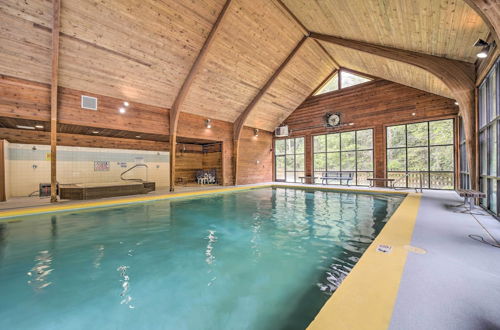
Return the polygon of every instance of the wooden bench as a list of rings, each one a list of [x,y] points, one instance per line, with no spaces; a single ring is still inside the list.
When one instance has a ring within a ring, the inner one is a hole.
[[[304,183],[304,179],[307,180],[309,180],[309,183],[314,183],[314,180],[318,177],[314,176],[300,176],[299,178],[301,181],[301,183]]]
[[[384,182],[387,188],[390,183],[390,187],[394,188],[394,183],[395,179],[385,178],[369,178],[367,179],[370,183],[370,187],[374,187],[374,182]]]
[[[329,171],[325,171],[327,172],[323,172],[321,177],[320,177],[322,184],[328,184],[328,180],[338,180],[342,186],[342,181],[346,181],[348,186],[350,181],[353,180],[353,172],[347,172]]]

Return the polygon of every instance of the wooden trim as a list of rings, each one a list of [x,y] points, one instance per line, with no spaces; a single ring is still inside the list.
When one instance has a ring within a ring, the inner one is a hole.
[[[58,107],[58,83],[59,55],[60,33],[60,0],[53,0],[52,32],[51,69],[52,67],[51,76],[51,90],[50,88],[51,96],[51,118],[50,127],[51,163],[50,162],[51,174],[51,202],[57,202],[57,155],[57,129]]]
[[[239,142],[241,135],[242,130],[245,122],[248,117],[257,104],[261,99],[267,92],[273,83],[297,53],[301,47],[308,38],[307,36],[304,36],[299,42],[288,56],[275,72],[271,76],[245,109],[238,117],[234,124],[233,133],[234,148],[233,152],[234,184],[237,185],[238,179],[238,170],[239,146]]]
[[[177,129],[180,111],[180,109],[187,95],[195,77],[204,63],[207,55],[215,39],[219,32],[222,21],[225,17],[232,0],[227,0],[223,7],[206,40],[191,68],[180,90],[176,97],[170,112],[170,150],[176,150],[177,138]],[[170,191],[175,191],[175,151],[170,156]]]
[[[6,188],[5,157],[5,142],[4,140],[0,140],[0,202],[6,201]]]

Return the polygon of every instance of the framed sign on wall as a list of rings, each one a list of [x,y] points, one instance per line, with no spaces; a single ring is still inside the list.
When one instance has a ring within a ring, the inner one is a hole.
[[[109,171],[110,169],[110,161],[94,161],[94,171]]]

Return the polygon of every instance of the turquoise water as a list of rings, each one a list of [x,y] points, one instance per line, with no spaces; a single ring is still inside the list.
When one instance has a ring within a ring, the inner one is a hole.
[[[95,210],[41,215],[13,219],[0,224],[0,329],[304,329],[383,227],[386,221],[402,201],[402,197],[396,196],[264,188],[232,193],[217,194],[206,197],[179,199]]]

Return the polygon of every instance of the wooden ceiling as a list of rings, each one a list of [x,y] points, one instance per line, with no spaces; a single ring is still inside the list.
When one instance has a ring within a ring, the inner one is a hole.
[[[484,39],[488,36],[488,29],[479,15],[462,0],[412,0],[408,1],[394,0],[326,0],[320,1],[298,0],[282,0],[287,6],[310,31],[396,48],[434,55],[469,62],[475,62],[475,51],[473,44],[480,37]]]
[[[480,17],[461,0],[384,0],[282,0],[293,14],[288,13],[276,0],[233,0],[201,71],[195,77],[181,111],[216,119],[234,122],[305,34],[294,19],[294,15],[311,31],[471,62],[475,56],[472,44],[479,37],[486,38],[488,30]],[[226,0],[181,1],[177,0],[81,0],[62,2],[61,21],[60,86],[155,106],[170,108]],[[442,83],[429,73],[410,65],[334,45],[322,43],[328,54],[314,40],[308,40],[254,108],[244,125],[271,131],[300,105],[336,66],[331,56],[342,66],[448,97],[450,93]],[[0,74],[45,83],[50,83],[51,0],[2,0],[0,7]]]
[[[454,98],[448,87],[439,79],[427,71],[412,65],[371,54],[324,42],[321,42],[330,53],[335,54],[335,58],[341,66],[363,73],[378,77],[422,90],[449,98]]]

